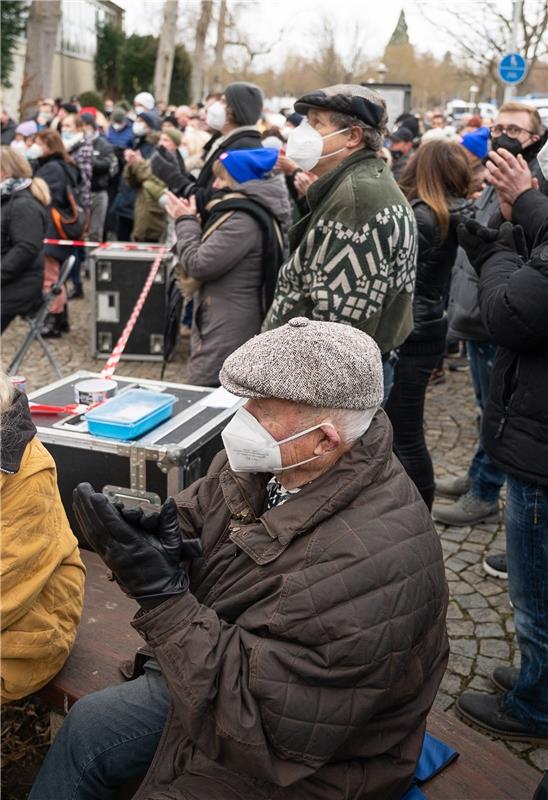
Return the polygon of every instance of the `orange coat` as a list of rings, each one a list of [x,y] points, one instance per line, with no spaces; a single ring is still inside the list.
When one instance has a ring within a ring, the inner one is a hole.
[[[82,611],[85,569],[80,558],[77,541],[70,528],[58,490],[55,463],[40,441],[35,436],[26,447],[17,473],[0,475],[2,536],[0,565],[1,585],[0,619],[1,627],[1,702],[16,700],[40,689],[61,669],[71,650]]]

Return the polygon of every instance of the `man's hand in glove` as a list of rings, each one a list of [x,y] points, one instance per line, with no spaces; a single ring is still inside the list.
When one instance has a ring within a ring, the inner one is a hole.
[[[514,226],[508,222],[503,223],[499,229],[488,228],[483,226],[474,220],[469,220],[458,225],[457,230],[458,241],[466,252],[469,260],[478,274],[486,260],[496,253],[507,251],[512,252],[527,258],[527,247],[523,229],[519,226]]]
[[[201,553],[201,543],[199,539],[187,540],[182,538],[177,516],[177,508],[173,498],[168,498],[159,513],[152,512],[148,514],[140,509],[120,509],[112,504],[102,493],[96,493],[90,483],[80,483],[73,492],[73,509],[81,531],[86,540],[112,571],[119,584],[146,609],[152,608],[172,596],[186,592],[189,585],[188,573],[181,565],[181,561],[198,557]]]
[[[174,155],[168,152],[165,148],[161,147],[154,152],[149,162],[153,174],[165,183],[170,191],[177,193],[183,190],[185,186],[192,182],[180,171],[178,162]]]

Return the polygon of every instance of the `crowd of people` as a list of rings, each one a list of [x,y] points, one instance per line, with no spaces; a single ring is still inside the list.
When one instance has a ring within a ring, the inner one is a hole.
[[[226,389],[247,399],[223,432],[224,447],[204,477],[152,514],[115,507],[86,483],[75,490],[75,512],[83,535],[142,609],[133,623],[147,642],[149,659],[140,678],[82,699],[71,710],[46,759],[30,798],[114,798],[125,779],[142,776],[155,758],[138,797],[224,798],[400,798],[411,786],[428,713],[447,664],[447,592],[435,524],[465,527],[498,520],[500,491],[506,482],[505,520],[508,553],[484,559],[485,571],[508,580],[522,667],[494,670],[495,694],[465,691],[456,704],[461,717],[495,736],[540,744],[548,741],[548,420],[545,396],[548,387],[548,136],[534,107],[506,102],[492,121],[473,116],[454,126],[441,113],[401,115],[390,127],[384,99],[366,86],[340,84],[308,92],[285,115],[266,112],[260,87],[236,81],[198,107],[159,108],[150,92],[139,92],[130,107],[105,101],[105,113],[71,103],[41,102],[36,118],[16,124],[3,114],[1,161],[2,239],[2,330],[19,314],[29,313],[58,275],[67,250],[42,238],[167,242],[173,250],[191,346],[185,382]],[[478,446],[466,475],[436,480],[424,433],[425,397],[433,378],[443,381],[445,356],[453,343],[465,343],[475,397],[482,417]],[[28,438],[14,446],[6,481],[14,483],[34,441],[21,396],[2,391],[2,425],[27,425]],[[43,336],[59,336],[69,331],[66,294],[56,296]],[[73,272],[70,302],[83,298],[79,259]],[[451,497],[451,505],[434,503],[436,496]]]

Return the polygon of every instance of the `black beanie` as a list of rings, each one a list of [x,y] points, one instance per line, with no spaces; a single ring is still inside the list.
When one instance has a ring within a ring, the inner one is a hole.
[[[261,116],[263,105],[263,94],[261,89],[257,86],[253,84],[245,82],[234,82],[227,86],[224,93],[227,104],[229,105],[233,112],[235,120],[239,125],[255,125]]]

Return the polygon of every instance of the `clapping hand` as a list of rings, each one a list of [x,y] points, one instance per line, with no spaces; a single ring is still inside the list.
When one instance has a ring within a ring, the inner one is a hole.
[[[522,155],[515,156],[505,149],[489,152],[489,159],[485,165],[488,172],[488,182],[494,186],[498,196],[502,214],[507,220],[511,220],[511,208],[516,199],[523,193],[532,188],[538,189],[538,180],[533,177],[528,165]]]
[[[459,243],[465,250],[469,259],[475,270],[479,273],[486,260],[496,253],[504,251],[511,252],[527,257],[527,248],[523,229],[519,226],[514,226],[509,222],[503,223],[499,229],[490,228],[483,226],[474,220],[469,220],[464,223],[458,224],[457,233]]]
[[[191,195],[188,199],[179,197],[171,192],[168,192],[167,203],[167,212],[170,217],[175,220],[182,216],[197,216],[197,209],[195,196]]]
[[[168,498],[159,512],[146,513],[141,509],[124,509],[109,502],[105,495],[94,491],[90,483],[80,483],[73,492],[73,508],[79,526],[86,541],[100,556],[113,573],[120,586],[145,609],[150,609],[173,596],[187,592],[189,585],[188,574],[181,561],[197,557],[201,554],[201,540],[186,540],[182,536],[178,521],[177,507],[173,498]]]

